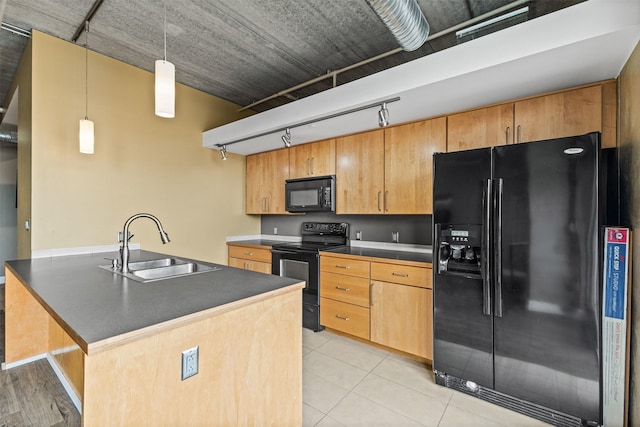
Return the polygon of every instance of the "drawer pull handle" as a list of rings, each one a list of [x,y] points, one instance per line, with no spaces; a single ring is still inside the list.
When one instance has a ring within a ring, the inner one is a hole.
[[[336,318],[340,318],[339,319],[347,321],[351,319],[348,317],[346,317],[336,314]]]
[[[400,273],[392,272],[393,277],[394,276],[403,277],[409,277],[409,274],[405,273]]]
[[[336,286],[336,289],[343,291],[350,291],[350,288],[346,288],[338,286]]]
[[[254,254],[250,252],[246,252],[243,254],[250,256],[252,256]]]
[[[350,267],[348,265],[344,266],[346,265],[336,265],[336,268],[347,269]]]

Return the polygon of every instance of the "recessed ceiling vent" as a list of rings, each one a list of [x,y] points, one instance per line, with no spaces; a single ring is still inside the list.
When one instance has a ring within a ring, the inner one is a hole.
[[[529,7],[524,7],[496,17],[460,30],[456,32],[456,40],[457,44],[460,44],[518,24],[528,21]]]
[[[429,34],[430,27],[416,0],[367,0],[367,2],[374,11],[384,23],[405,51],[413,51],[421,47],[426,40]]]

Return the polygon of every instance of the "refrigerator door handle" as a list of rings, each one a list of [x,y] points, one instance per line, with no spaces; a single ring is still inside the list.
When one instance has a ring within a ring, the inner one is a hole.
[[[495,317],[502,317],[503,313],[502,294],[502,220],[503,198],[503,179],[499,178],[497,181],[497,187],[494,192],[495,202],[495,223],[494,230],[495,232],[493,246],[494,257],[495,303]]]
[[[491,273],[489,263],[489,245],[491,237],[491,219],[492,195],[493,187],[491,179],[487,179],[483,197],[483,208],[484,212],[483,219],[483,234],[481,240],[482,273],[483,287],[483,314],[490,316],[492,314],[491,307],[491,296],[490,292],[491,284]]]

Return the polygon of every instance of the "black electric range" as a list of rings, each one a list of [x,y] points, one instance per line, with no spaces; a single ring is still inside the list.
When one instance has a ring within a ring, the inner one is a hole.
[[[317,331],[324,329],[320,322],[320,304],[319,283],[320,279],[319,252],[349,245],[349,223],[332,223],[304,222],[301,227],[302,241],[297,243],[285,243],[272,246],[272,274],[276,275],[304,280],[306,284],[303,290],[303,327]]]

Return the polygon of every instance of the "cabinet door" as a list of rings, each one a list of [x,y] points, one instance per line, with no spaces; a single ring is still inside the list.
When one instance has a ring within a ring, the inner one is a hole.
[[[448,116],[447,133],[447,151],[451,152],[509,144],[513,143],[513,111],[514,107],[512,103],[492,107],[484,108]]]
[[[243,269],[247,269],[247,265],[249,261],[248,261],[244,259],[232,257],[228,257],[228,266]]]
[[[384,181],[384,130],[378,130],[339,138],[336,141],[336,210],[338,214],[366,214],[383,213]]]
[[[290,174],[291,178],[301,178],[315,176],[335,175],[335,139],[327,140],[290,147]]]
[[[371,324],[370,328],[371,341],[421,357],[432,360],[432,294],[430,289],[421,288],[379,281],[372,281],[370,314]]]
[[[246,161],[246,214],[286,214],[285,205],[285,195],[284,190],[285,180],[289,178],[289,151],[286,149],[281,149],[247,156]]]
[[[385,177],[384,212],[390,214],[430,214],[432,210],[432,158],[434,152],[444,152],[446,148],[446,117],[433,119],[385,129]]]
[[[246,269],[251,271],[263,273],[267,274],[271,274],[271,264],[263,262],[253,261],[249,261],[248,260]]]
[[[602,131],[602,88],[598,85],[515,102],[515,111],[516,142],[525,142],[579,135],[596,131]]]
[[[265,206],[264,197],[264,190],[262,186],[264,181],[263,175],[265,172],[262,167],[259,154],[246,156],[246,207],[245,209],[247,214],[262,214]]]

